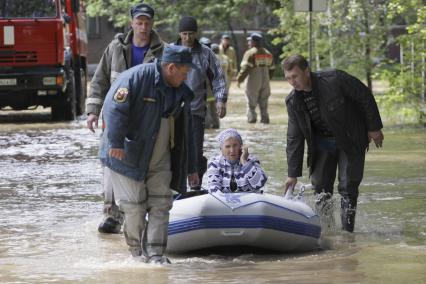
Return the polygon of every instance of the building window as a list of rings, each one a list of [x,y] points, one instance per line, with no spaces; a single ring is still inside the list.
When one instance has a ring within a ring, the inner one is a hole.
[[[99,38],[101,37],[100,26],[100,18],[98,17],[89,17],[87,22],[87,26],[88,38],[95,39],[95,38]]]

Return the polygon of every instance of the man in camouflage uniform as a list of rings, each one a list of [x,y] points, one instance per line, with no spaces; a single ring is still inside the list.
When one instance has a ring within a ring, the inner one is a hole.
[[[231,82],[233,78],[237,73],[237,59],[235,50],[230,44],[231,39],[229,35],[230,34],[223,34],[221,40],[221,42],[219,46],[219,54],[227,56],[229,61],[229,69],[226,71],[225,69],[227,80],[226,78],[227,86],[227,93],[229,93],[229,90]]]
[[[211,128],[216,129],[220,128],[220,122],[219,118],[217,114],[216,105],[216,100],[212,92],[211,88],[207,88],[207,106],[206,119],[205,126],[206,124],[206,129]],[[219,61],[225,76],[225,79],[227,82],[230,81],[228,74],[232,73],[230,62],[229,58],[225,55],[219,53],[219,45],[214,43],[210,47],[214,53]]]
[[[118,76],[124,71],[136,65],[143,63],[153,62],[155,58],[161,57],[163,47],[163,43],[156,31],[152,29],[154,20],[154,10],[151,6],[142,3],[134,6],[130,9],[131,23],[131,30],[126,34],[119,34],[106,48],[98,65],[91,83],[89,95],[86,101],[87,127],[94,133],[94,126],[98,127],[98,121],[105,97],[111,85]],[[119,233],[121,228],[122,218],[121,214],[114,201],[112,186],[108,176],[104,173],[103,185],[104,189],[104,210],[105,218],[99,226],[98,230],[103,233]]]
[[[270,94],[270,78],[272,77],[274,69],[273,58],[272,54],[262,46],[262,36],[256,32],[247,37],[249,49],[244,54],[240,71],[237,76],[238,86],[246,79],[245,91],[247,102],[247,118],[249,123],[255,123],[257,119],[257,115],[255,110],[257,105],[259,106],[261,117],[261,122],[266,124],[270,122],[268,111],[268,101]]]

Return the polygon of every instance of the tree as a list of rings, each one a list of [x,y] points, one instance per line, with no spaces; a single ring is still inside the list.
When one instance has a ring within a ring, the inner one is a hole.
[[[425,78],[426,68],[425,64],[426,52],[425,44],[426,40],[426,30],[425,26],[426,18],[426,8],[422,0],[390,0],[388,4],[388,19],[394,23],[407,26],[407,33],[399,36],[395,40],[399,44],[401,51],[401,55],[400,62],[390,62],[390,68],[385,69],[381,74],[383,78],[389,80],[389,89],[381,99],[382,103],[389,109],[395,113],[410,117],[414,116],[419,123],[426,125],[425,85]]]
[[[334,68],[339,68],[366,79],[368,87],[372,88],[372,75],[376,62],[383,59],[387,35],[387,26],[385,14],[386,8],[384,1],[355,0],[329,0],[327,12],[313,13],[313,31],[315,45],[313,62],[311,64],[311,69]],[[283,42],[287,43],[283,49],[283,58],[291,53],[297,53],[307,56],[308,50],[308,12],[294,12],[293,0],[283,0],[281,8],[274,11],[280,17],[280,26],[271,32],[285,34],[285,38],[275,38],[275,43]]]
[[[157,30],[171,38],[173,40],[177,33],[177,23],[183,15],[194,16],[197,20],[200,27],[206,27],[210,30],[221,32],[226,31],[230,32],[234,43],[238,43],[234,31],[236,27],[240,28],[246,26],[251,26],[257,16],[262,15],[266,18],[270,18],[268,12],[279,6],[279,1],[275,0],[221,0],[223,1],[211,0],[196,1],[190,0],[149,0],[144,2],[153,6],[156,12],[155,21],[155,26]],[[124,27],[128,26],[129,20],[128,12],[131,6],[137,3],[143,2],[139,0],[88,0],[86,9],[89,16],[107,16],[109,20],[117,27]],[[241,49],[237,44],[237,53],[241,53]]]

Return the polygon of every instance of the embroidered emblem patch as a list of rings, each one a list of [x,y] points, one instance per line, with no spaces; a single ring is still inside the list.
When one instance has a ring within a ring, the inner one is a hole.
[[[128,94],[128,89],[126,88],[119,88],[115,94],[114,96],[114,100],[119,103],[122,103],[126,101]]]

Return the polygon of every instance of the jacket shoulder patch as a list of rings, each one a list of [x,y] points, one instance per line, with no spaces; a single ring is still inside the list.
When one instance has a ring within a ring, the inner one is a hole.
[[[116,101],[118,103],[123,103],[127,100],[128,94],[128,88],[119,88],[116,92],[114,96],[114,101]]]

